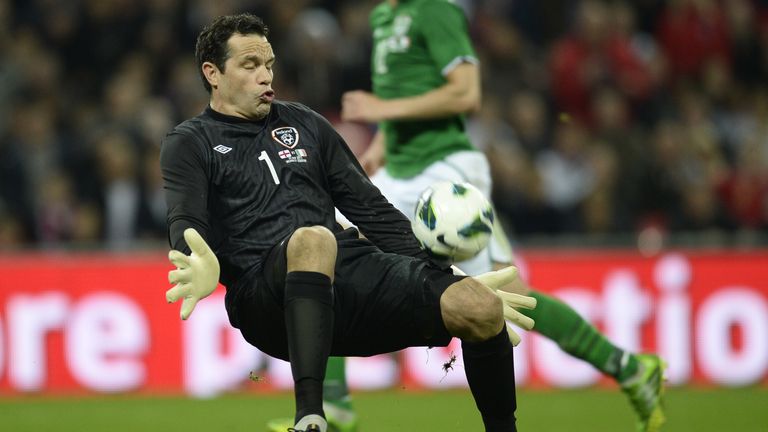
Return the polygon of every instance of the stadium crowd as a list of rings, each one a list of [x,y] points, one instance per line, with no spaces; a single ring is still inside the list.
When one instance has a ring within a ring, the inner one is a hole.
[[[498,210],[517,239],[540,234],[595,234],[636,233],[650,226],[669,232],[764,233],[768,227],[768,0],[549,0],[459,0],[465,8],[483,72],[483,108],[467,121],[473,141],[489,155],[494,177],[494,197]],[[363,150],[374,133],[368,126],[338,121],[341,95],[346,90],[370,88],[368,15],[376,1],[249,0],[0,0],[0,248],[105,245],[116,250],[165,241],[165,207],[158,161],[160,139],[176,123],[201,111],[209,98],[195,72],[192,44],[202,25],[223,14],[246,10],[264,17],[280,61],[275,67],[275,89],[279,99],[299,101],[329,117],[356,153]]]

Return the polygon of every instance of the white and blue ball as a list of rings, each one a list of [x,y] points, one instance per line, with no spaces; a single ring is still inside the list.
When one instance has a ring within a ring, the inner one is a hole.
[[[412,223],[413,232],[425,250],[435,258],[457,262],[463,261],[474,257],[486,247],[492,235],[494,219],[493,207],[480,190],[468,183],[438,182],[423,191],[417,203]]]

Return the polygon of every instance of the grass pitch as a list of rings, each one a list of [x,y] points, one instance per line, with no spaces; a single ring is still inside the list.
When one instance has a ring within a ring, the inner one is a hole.
[[[53,431],[58,432],[153,432],[196,431],[261,432],[267,419],[289,414],[293,407],[292,395],[282,393],[271,395],[238,394],[206,400],[159,396],[155,397],[124,396],[68,398],[34,397],[0,398],[0,430],[19,432]],[[483,431],[482,426],[468,391],[428,392],[423,393],[389,391],[355,394],[355,403],[361,416],[361,432],[376,432]],[[518,394],[518,429],[522,431],[582,431],[597,432],[634,431],[634,414],[621,392],[608,389],[588,389],[569,391],[542,391],[520,390]],[[667,406],[668,423],[663,431],[719,432],[724,431],[756,432],[768,430],[768,387],[735,389],[673,389],[668,391]]]

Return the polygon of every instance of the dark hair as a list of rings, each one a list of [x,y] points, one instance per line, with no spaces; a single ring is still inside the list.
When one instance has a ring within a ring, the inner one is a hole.
[[[220,16],[202,30],[198,36],[196,43],[195,53],[198,69],[205,88],[210,94],[212,88],[201,70],[204,62],[210,62],[214,64],[223,72],[225,71],[225,63],[229,55],[227,42],[233,34],[240,34],[244,35],[257,34],[266,37],[268,36],[268,29],[261,18],[247,13]]]

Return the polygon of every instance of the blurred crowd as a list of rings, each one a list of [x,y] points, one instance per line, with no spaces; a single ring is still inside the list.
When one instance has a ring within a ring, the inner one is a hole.
[[[484,91],[483,108],[468,119],[469,134],[491,160],[496,207],[515,238],[560,234],[605,235],[636,233],[651,227],[664,232],[764,233],[768,225],[768,0],[458,0],[465,10],[481,63]],[[265,18],[277,56],[274,86],[279,99],[299,101],[328,116],[358,155],[368,145],[373,126],[338,121],[341,92],[370,88],[370,37],[367,17],[375,1],[247,0],[0,0],[0,247],[89,247],[128,248],[165,241],[165,209],[158,160],[160,140],[175,124],[200,112],[208,102],[194,60],[194,40],[201,27],[219,15],[247,10]]]

